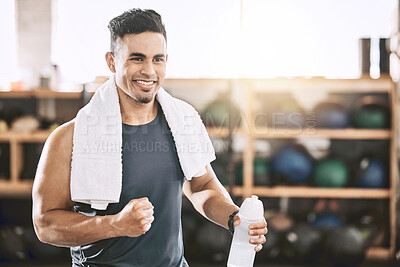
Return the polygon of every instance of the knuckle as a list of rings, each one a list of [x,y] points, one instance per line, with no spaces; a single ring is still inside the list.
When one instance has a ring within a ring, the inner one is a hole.
[[[135,211],[139,210],[139,207],[136,202],[135,204],[131,206],[131,210],[137,212]]]

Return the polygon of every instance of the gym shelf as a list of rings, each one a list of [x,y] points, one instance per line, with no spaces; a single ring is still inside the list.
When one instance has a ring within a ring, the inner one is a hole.
[[[324,129],[320,128],[290,129],[278,128],[272,129],[265,127],[263,128],[256,128],[254,131],[254,137],[267,139],[272,138],[280,139],[301,138],[305,137],[310,138],[318,138],[341,139],[391,139],[391,130],[383,130],[361,129],[355,129],[351,128],[345,129]]]
[[[347,188],[321,188],[302,186],[277,186],[275,187],[254,187],[253,190],[254,194],[265,197],[281,197],[304,198],[335,198],[358,199],[388,199],[390,196],[390,191],[387,189],[381,189]]]
[[[0,180],[0,194],[1,196],[20,197],[30,197],[31,195],[33,183],[33,179],[29,179],[25,180],[21,180],[15,181],[11,180]]]
[[[78,99],[82,98],[82,92],[64,92],[52,91],[48,89],[41,89],[39,88],[34,90],[20,91],[0,91],[0,98],[24,98],[53,99]]]
[[[235,196],[241,196],[243,195],[243,191],[241,186],[233,186],[231,194],[233,194]],[[227,191],[230,191],[229,186],[224,186]]]
[[[39,130],[32,132],[28,133],[18,132],[9,131],[0,133],[0,141],[6,141],[13,142],[11,141],[20,142],[45,142],[48,137],[51,133],[51,131],[47,130]]]
[[[241,82],[247,84],[251,84],[253,90],[257,92],[280,92],[278,93],[304,90],[302,91],[322,90],[328,93],[389,93],[393,87],[393,80],[388,76],[384,76],[378,79],[372,79],[369,77],[364,77],[357,79],[329,79],[321,77],[304,78],[300,77],[289,78],[261,79],[250,80],[242,79]]]
[[[172,90],[176,89],[189,93],[186,89],[191,89],[201,92],[206,90],[225,91],[233,91],[240,96],[240,108],[248,122],[254,122],[254,106],[258,93],[311,92],[350,94],[387,94],[391,111],[391,129],[383,130],[355,129],[322,129],[315,128],[293,129],[265,128],[243,123],[242,128],[233,129],[231,134],[235,136],[240,135],[246,139],[245,149],[243,153],[243,186],[232,186],[231,195],[245,198],[255,194],[262,197],[319,198],[361,199],[389,200],[389,215],[385,221],[389,226],[389,247],[372,247],[367,252],[367,258],[374,259],[393,259],[395,251],[396,223],[396,207],[397,167],[395,130],[397,122],[395,109],[396,105],[396,85],[387,75],[378,79],[372,79],[368,77],[362,77],[358,79],[328,79],[319,77],[309,78],[241,79],[180,79],[170,78],[165,80],[164,88]],[[299,138],[320,138],[354,140],[389,140],[390,175],[390,189],[332,188],[319,188],[300,186],[278,186],[274,187],[254,186],[254,166],[253,162],[256,155],[254,144],[257,139],[296,139]],[[37,131],[30,133],[17,133],[9,131],[0,133],[0,142],[10,142],[10,178],[6,180],[0,180],[0,196],[15,197],[30,197],[33,183],[33,179],[27,180],[20,177],[23,159],[23,143],[44,143],[51,133],[50,131]],[[57,92],[49,90],[33,90],[31,91],[8,92],[0,91],[0,99],[7,98],[69,99],[81,99],[83,92]],[[228,138],[230,134],[228,128],[216,128],[206,127],[210,137],[221,138]]]
[[[223,138],[228,138],[229,136],[229,130],[228,128],[216,127],[207,127],[207,131],[210,137]],[[243,129],[237,128],[239,129],[233,129],[232,135],[240,135],[244,136],[246,135],[246,131]]]
[[[213,127],[211,128],[207,128],[208,135],[211,137],[222,138],[227,138],[229,134],[229,132],[227,128]]]
[[[390,249],[381,247],[372,247],[368,249],[366,253],[366,258],[374,260],[375,259],[388,259],[392,256],[391,255]]]
[[[242,195],[245,199],[253,194],[265,197],[311,198],[360,199],[380,200],[384,199],[389,201],[387,222],[389,234],[388,247],[375,247],[368,250],[367,257],[373,259],[394,259],[395,250],[396,226],[396,190],[398,183],[397,178],[398,174],[397,165],[395,129],[397,124],[396,113],[396,85],[389,76],[384,76],[378,79],[372,79],[368,77],[363,77],[356,79],[328,79],[320,77],[304,78],[248,79],[238,79],[239,87],[247,94],[244,108],[247,120],[253,122],[255,121],[255,105],[259,94],[293,93],[295,94],[320,92],[323,96],[334,92],[345,95],[358,94],[366,95],[383,94],[387,96],[391,117],[391,129],[355,129],[351,128],[341,129],[332,129],[316,128],[312,125],[302,129],[289,129],[260,127],[249,125],[250,129],[246,132],[247,148],[243,154],[243,178]],[[329,139],[356,140],[389,140],[389,149],[387,153],[390,168],[388,172],[390,187],[386,189],[337,188],[320,188],[300,186],[281,186],[271,187],[254,185],[254,160],[257,152],[254,147],[256,139],[282,139],[290,141],[300,138],[325,138]]]

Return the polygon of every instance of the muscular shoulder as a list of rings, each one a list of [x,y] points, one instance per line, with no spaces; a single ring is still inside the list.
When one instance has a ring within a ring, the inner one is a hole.
[[[74,125],[75,121],[71,119],[71,121],[65,123],[60,126],[53,131],[48,138],[46,142],[46,145],[48,149],[63,152],[68,152],[72,151],[73,137],[74,129]]]
[[[72,145],[74,126],[74,122],[70,121],[60,126],[55,130],[51,134],[47,139],[40,158],[35,177],[32,193],[36,214],[42,214],[46,211],[56,209],[63,209],[70,210],[73,205],[73,203],[70,198],[69,187],[71,165]]]

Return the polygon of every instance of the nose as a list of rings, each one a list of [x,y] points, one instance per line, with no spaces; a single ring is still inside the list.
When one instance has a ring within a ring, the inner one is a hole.
[[[142,67],[140,73],[149,77],[153,76],[155,74],[154,65],[153,67],[153,62],[151,60],[147,60],[143,62]]]

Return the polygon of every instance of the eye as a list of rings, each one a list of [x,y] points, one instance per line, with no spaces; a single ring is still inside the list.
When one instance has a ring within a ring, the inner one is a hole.
[[[163,62],[164,60],[164,58],[155,58],[154,61],[157,62]]]
[[[143,61],[143,59],[139,57],[133,57],[135,58],[130,58],[130,60],[135,61]]]

